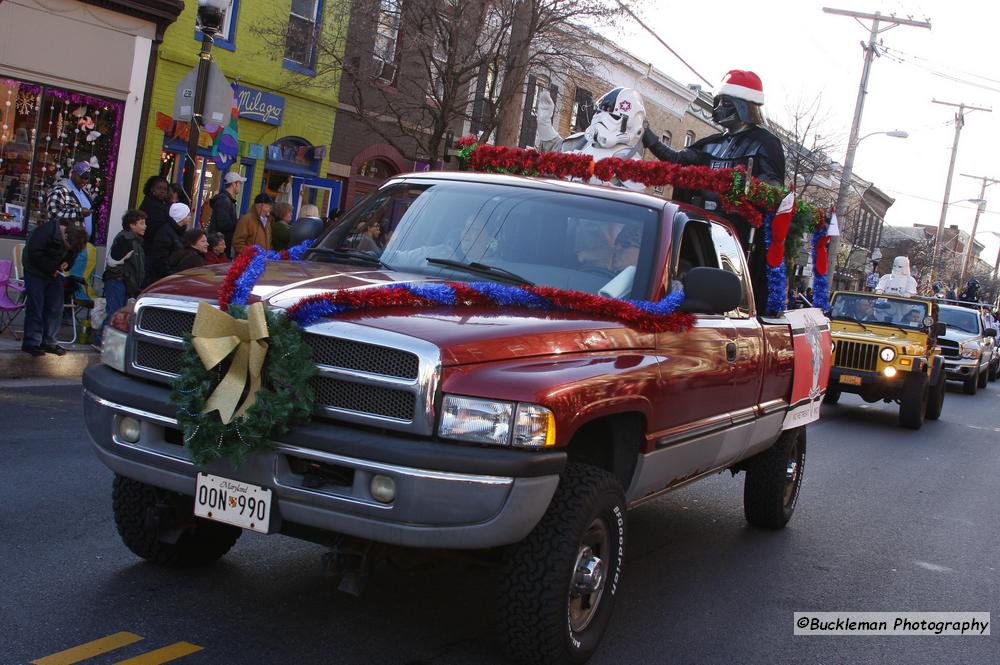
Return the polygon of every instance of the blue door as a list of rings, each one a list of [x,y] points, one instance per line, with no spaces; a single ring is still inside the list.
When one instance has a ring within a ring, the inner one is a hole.
[[[300,216],[301,207],[306,204],[311,204],[318,207],[320,219],[326,219],[330,213],[339,208],[341,193],[342,181],[326,178],[293,176],[292,185],[292,203],[295,219]]]

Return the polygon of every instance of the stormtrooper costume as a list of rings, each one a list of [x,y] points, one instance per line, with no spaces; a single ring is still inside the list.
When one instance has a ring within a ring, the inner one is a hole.
[[[634,89],[617,87],[613,89],[597,100],[587,129],[564,138],[559,135],[552,123],[554,104],[548,92],[544,90],[539,93],[537,116],[537,129],[538,147],[545,152],[561,152],[587,154],[592,156],[595,162],[610,157],[641,160],[643,156],[642,139],[646,118],[642,96]],[[639,191],[645,189],[644,185],[630,181],[623,182],[615,180],[611,184]],[[591,178],[591,184],[609,184],[596,178]]]
[[[910,265],[907,257],[899,256],[894,259],[891,273],[883,276],[879,281],[874,292],[878,294],[897,295],[909,297],[917,295],[917,282],[910,274]]]

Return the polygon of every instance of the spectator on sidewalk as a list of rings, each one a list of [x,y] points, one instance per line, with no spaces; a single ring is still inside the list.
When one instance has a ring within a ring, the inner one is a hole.
[[[288,203],[278,202],[274,204],[271,213],[271,249],[278,251],[287,249],[289,245],[290,229],[292,222],[292,207]]]
[[[61,325],[64,301],[64,278],[60,273],[69,269],[79,252],[83,250],[87,242],[86,232],[81,226],[64,225],[54,218],[36,228],[27,240],[23,260],[25,276],[26,302],[24,336],[21,349],[35,357],[50,353],[60,356],[65,355],[65,350],[57,344],[55,339]]]
[[[222,233],[225,239],[227,248],[233,247],[233,236],[239,219],[237,203],[237,196],[246,178],[234,171],[229,171],[224,178],[224,187],[218,194],[210,199],[209,204],[211,208],[211,220],[208,226],[208,233]]]
[[[146,259],[146,274],[143,286],[150,284],[158,278],[153,273],[154,264],[153,257],[153,243],[162,227],[171,225],[170,211],[172,194],[167,179],[161,176],[155,175],[148,178],[143,188],[144,198],[139,207],[146,215],[146,231],[143,242]]]
[[[310,204],[305,204],[301,206],[299,216],[291,226],[289,238],[289,245],[293,247],[307,240],[313,240],[323,233],[326,227],[324,220],[320,218],[317,206]]]
[[[193,217],[190,209],[186,204],[176,203],[170,206],[168,222],[160,226],[150,243],[148,227],[145,242],[149,248],[146,255],[148,267],[146,272],[151,275],[151,283],[172,273],[170,260],[173,254],[183,247],[182,237],[186,229],[191,225]]]
[[[227,254],[227,246],[225,238],[222,233],[216,232],[207,235],[209,250],[205,255],[205,264],[210,265],[223,264],[231,261]]]
[[[106,259],[106,268],[103,274],[104,294],[106,301],[106,315],[108,319],[119,309],[124,306],[128,299],[137,297],[141,289],[145,273],[145,255],[143,247],[143,237],[146,231],[146,213],[140,210],[134,209],[126,212],[123,218],[123,230],[117,234],[110,246]]]
[[[91,198],[92,194],[89,186],[91,165],[87,162],[81,161],[73,165],[68,178],[61,180],[55,184],[49,194],[47,201],[47,208],[49,220],[54,219],[65,225],[82,225],[89,239],[93,230],[92,223],[92,205]]]
[[[271,248],[272,231],[269,219],[272,206],[274,202],[269,194],[262,192],[256,196],[250,210],[240,218],[233,236],[233,252],[235,256],[251,246],[258,245],[267,250]]]
[[[190,228],[185,231],[183,236],[182,247],[173,253],[170,258],[171,273],[204,266],[206,262],[205,256],[208,251],[208,242],[205,232],[199,228]]]

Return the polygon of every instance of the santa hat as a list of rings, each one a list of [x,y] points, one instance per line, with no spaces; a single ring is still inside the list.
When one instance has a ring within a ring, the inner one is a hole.
[[[726,95],[738,98],[759,105],[764,104],[764,95],[761,80],[754,72],[742,70],[731,70],[725,75],[714,93],[715,96]]]

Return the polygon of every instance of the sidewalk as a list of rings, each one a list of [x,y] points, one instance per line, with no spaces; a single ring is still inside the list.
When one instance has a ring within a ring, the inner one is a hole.
[[[100,361],[100,353],[89,344],[62,345],[68,351],[63,357],[50,354],[40,357],[33,357],[21,350],[21,342],[13,336],[15,331],[20,337],[21,327],[17,323],[0,334],[0,379],[51,378],[79,378],[87,366]],[[65,326],[58,337],[65,339],[72,337],[72,330]]]

